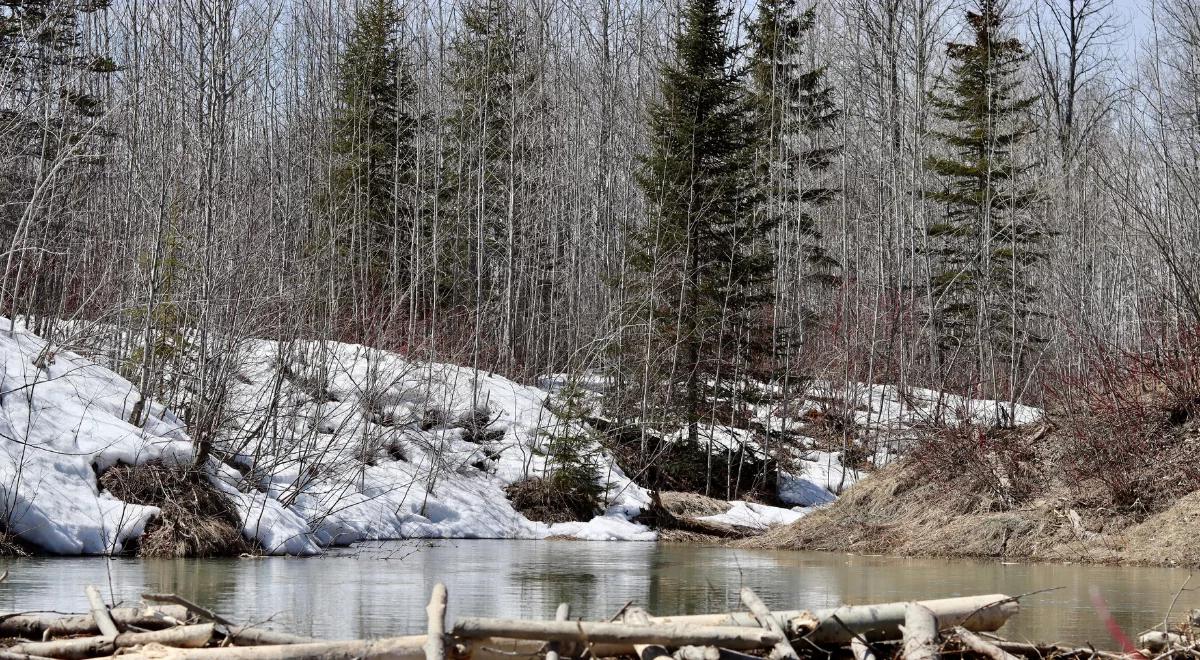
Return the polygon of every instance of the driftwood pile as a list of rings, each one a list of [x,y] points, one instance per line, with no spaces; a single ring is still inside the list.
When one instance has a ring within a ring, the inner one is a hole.
[[[326,641],[240,625],[183,598],[167,594],[144,594],[145,606],[109,608],[93,586],[86,589],[91,611],[81,615],[0,614],[0,660],[119,658],[126,660],[194,660],[214,658],[237,660],[358,659],[440,660],[449,658],[487,660],[631,657],[646,660],[729,660],[829,658],[835,655],[848,660],[939,660],[943,657],[976,660],[1019,660],[1051,657],[1114,660],[1127,656],[1069,647],[1008,642],[992,634],[1020,609],[1016,598],[997,595],[837,608],[817,611],[771,611],[750,588],[740,592],[745,611],[719,614],[657,617],[629,604],[607,622],[571,620],[569,606],[561,604],[554,621],[484,618],[465,618],[446,628],[447,591],[440,583],[434,588],[427,610],[427,634],[360,641]],[[1196,642],[1188,633],[1165,632],[1142,638],[1148,649],[1140,654],[1150,660],[1195,654]]]

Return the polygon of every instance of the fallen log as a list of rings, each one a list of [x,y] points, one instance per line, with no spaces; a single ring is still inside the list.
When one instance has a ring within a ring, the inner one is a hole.
[[[672,647],[689,645],[712,646],[741,649],[769,648],[781,640],[779,635],[763,630],[732,626],[711,626],[665,623],[651,619],[653,625],[648,626],[595,622],[560,622],[483,618],[464,618],[454,626],[453,635],[467,639],[488,638],[502,638],[528,640],[577,641],[626,645],[641,644],[654,644]]]
[[[315,638],[291,634],[253,626],[240,625],[217,613],[175,594],[143,593],[142,598],[152,602],[167,603],[191,613],[202,619],[214,622],[223,626],[217,630],[222,633],[231,644],[243,646],[297,644],[323,641]]]
[[[0,635],[9,637],[42,638],[46,633],[53,637],[99,633],[99,630],[91,614],[73,615],[63,615],[47,613],[13,613],[0,615]],[[165,628],[187,620],[187,610],[179,606],[161,606],[142,608],[131,607],[115,608],[108,611],[111,617],[119,626],[132,627],[152,630]]]
[[[111,657],[106,660],[358,660],[424,660],[426,635],[371,640],[333,641],[273,646],[185,649],[156,645],[149,645],[135,651]]]
[[[751,612],[761,627],[779,636],[782,640],[775,644],[769,656],[773,660],[799,660],[797,653],[787,639],[786,633],[764,602],[748,587],[742,587],[740,594],[742,601]]]
[[[968,648],[992,660],[1020,660],[1017,657],[1009,653],[999,646],[961,627],[956,627],[954,630],[956,637]]]
[[[12,653],[6,650],[0,650],[0,660],[57,660],[57,659],[40,656],[34,656],[26,654]]]
[[[868,642],[901,639],[907,603],[896,602],[873,605],[845,606],[808,612],[802,610],[776,611],[772,614],[790,638],[805,637],[806,641],[819,645],[844,645],[860,634]],[[941,626],[948,627],[960,626],[975,632],[991,632],[999,629],[1010,618],[1019,612],[1019,604],[1009,596],[998,594],[922,601],[918,602],[933,613]],[[652,622],[691,625],[720,626],[758,626],[757,621],[752,614],[741,612],[719,614],[653,617]]]
[[[424,645],[426,660],[442,660],[446,657],[444,636],[445,630],[445,615],[447,603],[447,591],[444,584],[438,583],[433,588],[430,599],[426,609],[428,619],[427,628],[427,639]]]
[[[930,609],[918,603],[914,602],[906,605],[905,621],[903,627],[903,644],[901,656],[905,660],[937,660],[939,655],[938,644],[938,622],[936,617]]]
[[[634,649],[636,656],[642,660],[656,660],[660,658],[668,657],[671,655],[664,646],[656,644],[634,644]],[[626,622],[630,623],[636,626],[650,626],[650,620],[649,615],[642,609],[637,607],[631,607],[626,610],[624,618]]]
[[[562,647],[561,642],[548,642],[545,660],[559,660]],[[567,621],[569,617],[570,607],[568,603],[561,603],[557,606],[555,621]]]
[[[1138,644],[1140,648],[1146,649],[1153,653],[1161,653],[1173,647],[1178,646],[1183,644],[1183,638],[1180,634],[1160,631],[1150,631],[1138,637]]]
[[[154,644],[190,648],[200,648],[208,644],[212,637],[214,630],[213,623],[179,626],[157,631],[141,633],[120,633],[115,636],[102,636],[24,643],[9,647],[5,651],[12,653],[51,657],[63,660],[78,660],[113,654],[119,649],[130,648],[143,645]]]
[[[851,652],[855,660],[876,660],[874,653],[861,636],[856,636],[851,641]]]
[[[720,660],[721,655],[719,649],[711,647],[685,646],[676,650],[673,656],[676,660]]]
[[[92,585],[88,585],[85,589],[85,593],[89,602],[91,615],[95,622],[102,636],[115,638],[120,632],[111,616],[107,605],[102,598],[98,589]]]
[[[315,638],[297,635],[251,626],[237,626],[235,627],[228,627],[222,631],[230,644],[241,646],[284,645],[309,643],[323,641]]]

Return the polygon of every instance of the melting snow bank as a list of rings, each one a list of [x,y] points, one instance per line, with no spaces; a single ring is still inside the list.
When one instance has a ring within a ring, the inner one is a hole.
[[[207,471],[211,482],[235,504],[245,537],[272,554],[312,555],[329,546],[372,540],[415,538],[541,538],[565,536],[590,540],[655,540],[655,533],[633,519],[650,504],[650,494],[623,474],[613,458],[601,452],[596,479],[605,489],[605,512],[589,521],[550,525],[530,520],[513,508],[504,489],[522,480],[545,475],[548,432],[576,422],[559,419],[546,405],[550,392],[466,367],[410,361],[385,351],[328,341],[277,342],[251,339],[221,355],[228,375]],[[161,512],[155,507],[126,503],[99,489],[98,475],[115,464],[192,464],[196,449],[181,420],[158,402],[143,403],[141,426],[129,422],[141,399],[137,387],[115,372],[20,329],[8,333],[8,320],[0,318],[0,491],[0,528],[48,552],[67,554],[119,553]],[[778,480],[779,497],[793,510],[739,502],[712,520],[755,529],[788,523],[829,502],[861,476],[843,465],[838,452],[800,451]],[[893,388],[867,388],[868,408],[884,411],[864,423],[906,424],[927,417],[928,409],[900,398]],[[713,429],[729,442],[754,443],[744,430]],[[765,410],[770,429],[785,423]],[[167,375],[184,382],[191,372]]]
[[[219,432],[208,468],[215,486],[235,502],[246,536],[272,554],[311,555],[328,545],[396,538],[540,538],[562,536],[600,540],[654,540],[654,531],[631,521],[650,499],[608,459],[597,478],[607,485],[607,512],[588,522],[550,525],[531,521],[512,508],[503,488],[545,469],[544,431],[559,422],[544,406],[547,392],[453,365],[411,363],[386,352],[331,342],[280,345],[266,340],[241,344],[225,408],[228,419]],[[156,507],[132,505],[99,490],[98,474],[116,464],[191,463],[195,448],[180,419],[155,402],[141,428],[128,422],[140,397],[137,387],[114,372],[20,330],[0,333],[0,495],[7,531],[45,551],[62,554],[119,553],[160,512]]]
[[[98,490],[97,473],[119,462],[134,465],[156,460],[168,462],[191,461],[192,443],[181,431],[182,423],[162,406],[152,405],[143,428],[126,422],[138,396],[132,385],[112,372],[70,353],[55,351],[39,338],[23,332],[10,333],[0,330],[0,498],[9,532],[44,550],[62,554],[96,554],[120,552],[129,539],[137,537],[159,509],[122,502]]]

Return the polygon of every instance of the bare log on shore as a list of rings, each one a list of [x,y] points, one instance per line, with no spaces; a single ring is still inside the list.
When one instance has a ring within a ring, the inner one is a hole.
[[[184,649],[154,645],[129,653],[113,656],[110,660],[358,660],[424,660],[426,635],[369,640],[334,641],[275,646]]]
[[[11,614],[0,614],[0,635],[9,637],[40,638],[47,634],[51,637],[87,634],[100,632],[91,614],[73,615],[62,615],[43,613],[15,613]],[[127,607],[109,609],[110,617],[120,626],[153,630],[165,628],[187,621],[188,611],[182,606],[171,605],[145,608]]]
[[[634,650],[637,657],[641,660],[654,660],[671,656],[668,650],[663,646],[655,644],[634,644]],[[626,610],[624,617],[625,621],[637,626],[650,626],[650,616],[642,609],[637,607],[631,607]]]
[[[751,612],[761,627],[780,636],[781,640],[774,645],[769,657],[773,660],[799,660],[797,653],[788,640],[785,631],[765,604],[749,587],[743,587],[740,593],[742,601]]]
[[[323,641],[318,639],[252,626],[240,625],[213,611],[175,594],[144,593],[142,597],[149,602],[170,603],[173,608],[182,608],[185,613],[189,612],[204,620],[212,621],[223,626],[219,630],[231,644],[244,646],[277,645],[309,643]]]
[[[433,588],[430,599],[426,609],[428,619],[427,628],[427,639],[424,645],[426,660],[442,660],[446,657],[445,648],[445,615],[447,603],[447,590],[444,584],[438,583]]]
[[[956,627],[954,630],[955,635],[967,648],[992,660],[1020,660],[1018,657],[1011,654],[995,644],[961,627]]]
[[[252,626],[236,626],[227,628],[223,631],[229,643],[240,646],[287,645],[317,642],[323,640]]]
[[[552,641],[547,644],[547,650],[545,660],[559,660],[562,647],[560,642]],[[569,619],[570,607],[568,603],[561,603],[557,606],[555,621],[566,621]]]
[[[930,609],[918,603],[914,602],[906,605],[906,614],[903,629],[903,641],[902,656],[904,660],[937,660],[939,655],[938,636],[938,620]]]
[[[139,633],[119,633],[114,636],[100,636],[25,643],[6,648],[7,653],[26,654],[36,656],[44,656],[68,660],[79,660],[112,654],[121,649],[151,644],[160,644],[178,647],[193,648],[203,647],[211,641],[214,631],[214,624],[203,624],[179,626],[158,631]]]
[[[114,638],[120,633],[118,628],[110,615],[108,607],[101,596],[99,591],[94,585],[89,585],[84,589],[90,606],[90,612],[102,636]]]
[[[863,639],[859,636],[853,638],[851,642],[851,651],[855,660],[876,660],[875,654]]]
[[[654,626],[640,626],[617,623],[587,622],[558,622],[484,618],[467,618],[458,622],[452,631],[455,636],[470,639],[490,637],[529,640],[568,641],[584,641],[605,644],[651,644],[675,647],[690,645],[715,646],[737,649],[769,648],[781,640],[779,635],[764,630],[730,626],[708,626],[666,623],[653,620]]]
[[[772,615],[790,637],[805,637],[807,641],[820,645],[841,645],[850,643],[853,637],[861,635],[867,642],[901,638],[907,603],[898,602],[886,604],[851,606],[818,610],[811,612],[802,610],[776,611]],[[961,626],[973,632],[994,632],[1020,611],[1019,604],[1008,595],[989,595],[919,601],[921,605],[931,610],[942,627]],[[677,616],[652,618],[652,622],[715,626],[758,626],[758,622],[752,614],[740,612],[722,614]]]

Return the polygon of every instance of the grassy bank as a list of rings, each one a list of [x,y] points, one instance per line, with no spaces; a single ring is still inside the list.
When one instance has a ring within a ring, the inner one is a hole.
[[[1159,511],[1118,508],[1095,496],[1095,483],[1069,483],[1053,478],[1018,502],[1006,503],[1002,496],[960,483],[957,489],[930,475],[919,460],[907,459],[887,467],[852,488],[839,501],[790,525],[741,542],[744,547],[832,551],[911,556],[978,558],[1067,562],[1118,563],[1169,566],[1200,566],[1200,545],[1195,542],[1196,529],[1200,529],[1200,490],[1165,504]]]

